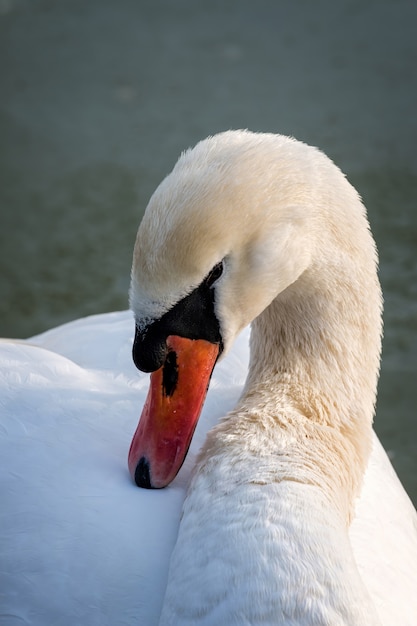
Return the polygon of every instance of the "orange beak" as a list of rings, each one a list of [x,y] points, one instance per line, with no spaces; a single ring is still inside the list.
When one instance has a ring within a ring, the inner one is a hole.
[[[131,443],[128,460],[130,474],[138,486],[149,488],[162,488],[169,484],[175,477],[183,463],[199,418],[206,395],[211,375],[219,353],[219,346],[204,340],[194,340],[172,335],[167,338],[168,353],[164,365],[151,374],[150,387],[137,429]]]

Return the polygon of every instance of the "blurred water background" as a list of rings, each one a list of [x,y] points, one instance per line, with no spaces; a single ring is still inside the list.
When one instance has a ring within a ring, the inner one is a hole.
[[[385,297],[385,339],[376,423],[376,429],[411,497],[417,502],[417,73],[417,2],[411,0],[53,0],[0,0],[0,336],[26,337],[83,315],[126,308],[131,256],[137,226],[150,194],[184,149],[206,136],[231,127],[288,134],[322,148],[346,173],[364,199],[380,253],[380,275]]]

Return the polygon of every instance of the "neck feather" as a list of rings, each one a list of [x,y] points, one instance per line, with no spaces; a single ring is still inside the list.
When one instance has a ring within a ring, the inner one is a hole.
[[[379,370],[381,323],[381,297],[374,265],[358,267],[345,261],[343,275],[338,267],[321,266],[308,269],[302,277],[274,300],[272,304],[255,320],[252,327],[250,369],[242,399],[234,413],[240,419],[225,420],[221,427],[239,432],[242,428],[265,434],[271,449],[278,444],[284,452],[282,467],[283,476],[290,474],[292,480],[320,485],[349,524],[352,514],[354,500],[360,487],[370,451],[377,381]],[[248,419],[242,419],[242,411]]]

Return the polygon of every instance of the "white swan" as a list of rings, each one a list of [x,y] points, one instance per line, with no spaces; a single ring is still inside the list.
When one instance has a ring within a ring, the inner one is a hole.
[[[247,331],[237,339],[238,359],[231,346],[238,333],[252,320],[251,361],[245,388],[235,408],[210,432],[198,458],[185,503],[161,615],[161,624],[416,624],[416,593],[417,534],[415,513],[371,427],[380,352],[380,298],[374,246],[360,199],[338,170],[320,151],[285,137],[233,131],[210,138],[184,154],[151,199],[138,233],[132,273],[131,304],[136,318],[135,361],[142,369],[153,370],[151,389],[129,455],[130,472],[142,486],[162,486],[172,479],[182,462],[194,424],[182,419],[184,396],[196,419],[216,352],[229,353],[214,369],[212,387],[188,456],[178,477],[165,490],[139,491],[126,481],[120,462],[134,416],[137,397],[145,392],[144,382],[128,363],[129,319],[126,313],[83,320],[33,339],[33,344],[2,343],[2,460],[7,470],[2,477],[1,616],[8,624],[157,624],[170,556],[176,537],[181,506],[194,458],[207,430],[232,407],[243,378]],[[196,400],[186,378],[194,347],[199,351],[193,380],[200,397]],[[160,417],[168,420],[168,429],[157,430]]]

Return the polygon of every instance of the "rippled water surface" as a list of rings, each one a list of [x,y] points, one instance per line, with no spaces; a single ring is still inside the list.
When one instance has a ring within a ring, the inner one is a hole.
[[[406,488],[417,503],[417,209],[417,82],[416,3],[412,0],[275,1],[133,0],[0,0],[0,335],[26,337],[50,327],[87,314],[126,308],[131,254],[138,223],[152,190],[170,169],[181,151],[212,132],[239,127],[290,134],[322,148],[345,172],[363,196],[380,253],[382,282],[385,298],[385,338],[376,427]]]

